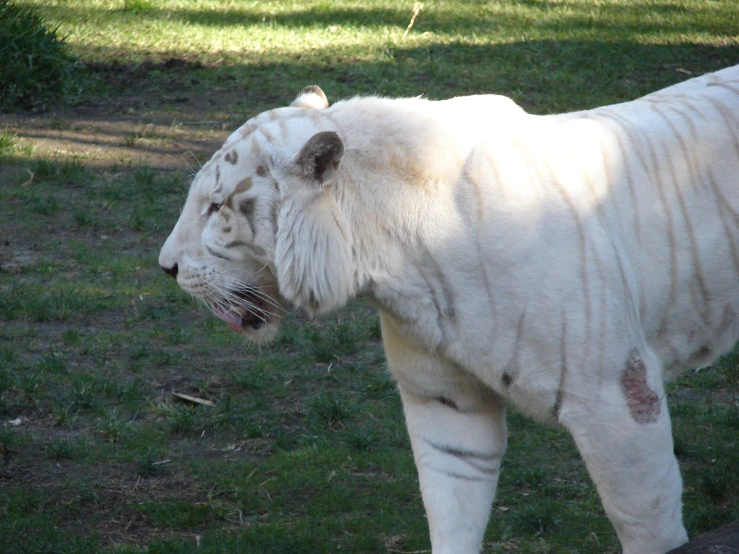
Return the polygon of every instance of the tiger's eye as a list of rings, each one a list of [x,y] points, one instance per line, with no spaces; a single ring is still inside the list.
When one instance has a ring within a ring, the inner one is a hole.
[[[221,203],[212,202],[209,207],[208,210],[207,214],[210,215],[215,212],[219,211],[222,205]]]

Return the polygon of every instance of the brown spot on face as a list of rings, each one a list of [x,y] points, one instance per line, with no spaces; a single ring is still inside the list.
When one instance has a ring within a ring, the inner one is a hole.
[[[230,227],[224,227],[222,230],[223,233],[226,234],[230,233],[232,231],[232,227],[228,226]]]
[[[251,199],[244,200],[239,203],[239,210],[247,219],[252,235],[256,234],[255,233],[255,227],[253,219],[254,212],[255,206],[255,198],[249,198]]]
[[[228,152],[224,155],[224,160],[232,165],[236,165],[238,161],[238,153],[236,150],[232,150]]]
[[[219,182],[220,178],[220,166],[216,165],[215,172],[215,182],[216,186]]]
[[[244,200],[239,203],[239,209],[243,215],[248,218],[252,218],[253,216],[255,204],[255,199],[251,198],[250,199]]]
[[[250,189],[253,185],[253,181],[251,177],[247,177],[239,182],[236,186],[233,194],[237,194],[242,193]]]
[[[261,165],[256,168],[256,174],[261,177],[264,177],[267,173],[267,169],[265,166]]]
[[[504,386],[509,387],[511,384],[512,380],[511,376],[507,373],[503,373],[502,378],[502,382]]]
[[[248,190],[252,187],[253,181],[251,177],[247,177],[239,182],[236,186],[232,194],[225,200],[224,205],[233,210],[233,197],[238,194],[242,193]]]
[[[659,398],[649,385],[647,381],[647,369],[637,349],[632,349],[626,362],[624,371],[621,377],[622,390],[626,398],[631,417],[636,423],[645,424],[657,422],[661,409],[661,403]]]

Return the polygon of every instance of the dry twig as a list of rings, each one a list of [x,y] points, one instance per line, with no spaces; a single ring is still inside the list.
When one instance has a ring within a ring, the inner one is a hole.
[[[409,32],[413,26],[416,19],[420,12],[423,8],[423,2],[415,2],[414,5],[412,15],[409,23],[401,38],[401,40],[405,39]]]

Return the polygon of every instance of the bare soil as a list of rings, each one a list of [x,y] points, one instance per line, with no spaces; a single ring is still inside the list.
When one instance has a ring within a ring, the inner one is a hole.
[[[85,100],[74,106],[55,107],[41,111],[0,114],[0,126],[31,142],[37,156],[61,155],[79,157],[91,168],[119,167],[123,164],[145,165],[157,169],[183,170],[210,156],[222,143],[235,123],[231,108],[245,99],[244,86],[226,77],[216,86],[206,86],[196,75],[201,66],[180,58],[172,58],[163,63],[145,62],[132,66],[117,64],[90,64],[87,69],[105,83],[111,94]]]

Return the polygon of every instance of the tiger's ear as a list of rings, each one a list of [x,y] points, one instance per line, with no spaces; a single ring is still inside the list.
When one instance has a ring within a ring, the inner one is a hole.
[[[293,162],[301,177],[314,182],[320,186],[328,184],[332,181],[344,151],[344,145],[338,134],[332,131],[324,131],[313,135],[293,158]]]
[[[290,105],[291,107],[295,107],[313,109],[323,109],[327,108],[329,104],[326,95],[318,85],[311,85],[304,88]]]

